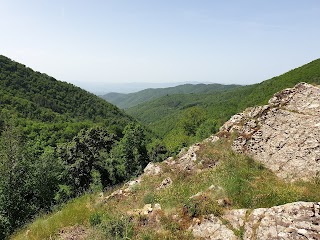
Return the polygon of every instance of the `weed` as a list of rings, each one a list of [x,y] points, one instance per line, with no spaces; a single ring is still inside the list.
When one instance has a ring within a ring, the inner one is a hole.
[[[120,215],[120,216],[109,218],[104,220],[100,225],[104,234],[107,240],[108,239],[120,240],[125,239],[131,239],[133,235],[133,226],[132,219],[129,217],[124,215]]]
[[[223,212],[223,207],[219,206],[216,200],[214,197],[208,194],[204,194],[187,200],[184,205],[185,213],[187,213],[190,218],[199,217],[203,215],[213,214],[216,216],[221,216]]]
[[[102,214],[97,212],[94,213],[89,216],[89,223],[91,226],[95,226],[101,224],[102,220]]]
[[[152,204],[156,203],[156,197],[154,193],[149,192],[146,194],[145,195],[143,199],[144,204]]]

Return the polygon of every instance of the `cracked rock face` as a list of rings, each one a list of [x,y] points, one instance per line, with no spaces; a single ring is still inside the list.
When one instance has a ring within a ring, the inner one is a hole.
[[[221,131],[238,132],[238,136],[234,141],[232,146],[234,151],[249,154],[269,168],[278,176],[284,179],[291,181],[300,179],[305,180],[309,180],[317,175],[320,171],[320,88],[304,83],[300,83],[293,88],[284,90],[274,95],[269,101],[268,105],[248,109],[241,113],[234,116],[221,128]]]
[[[302,202],[296,202],[270,208],[262,208],[251,210],[244,209],[230,210],[220,217],[216,217],[212,215],[207,216],[202,222],[191,227],[194,236],[198,238],[207,239],[240,239],[239,235],[242,235],[244,240],[254,239],[265,240],[273,240],[280,239],[284,240],[295,239],[320,239],[320,203]]]

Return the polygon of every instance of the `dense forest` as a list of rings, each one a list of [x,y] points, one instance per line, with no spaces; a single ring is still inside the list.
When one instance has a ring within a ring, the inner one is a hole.
[[[0,239],[4,239],[9,234],[27,222],[38,213],[48,211],[62,204],[69,199],[89,191],[100,191],[139,174],[150,160],[156,160],[165,151],[155,143],[151,143],[151,134],[133,119],[113,105],[94,95],[71,84],[59,81],[51,77],[33,70],[4,56],[0,56],[0,200]]]
[[[238,87],[210,93],[176,94],[171,94],[157,98],[130,108],[125,110],[128,114],[134,117],[150,128],[154,132],[162,139],[168,150],[173,152],[177,152],[182,148],[192,143],[203,139],[218,130],[221,125],[233,115],[244,110],[245,108],[259,105],[266,104],[268,100],[275,93],[286,88],[291,87],[300,82],[305,82],[313,84],[320,84],[320,58],[305,65],[290,71],[284,74],[262,82],[258,84]]]

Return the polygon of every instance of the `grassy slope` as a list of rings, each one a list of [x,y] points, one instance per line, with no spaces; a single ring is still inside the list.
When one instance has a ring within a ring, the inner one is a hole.
[[[41,217],[11,238],[15,240],[24,239],[55,239],[60,228],[81,224],[89,233],[89,239],[118,239],[113,235],[115,230],[112,226],[122,226],[117,230],[127,233],[130,239],[192,239],[188,230],[194,216],[199,218],[203,215],[213,213],[220,216],[225,209],[215,204],[215,200],[223,198],[228,200],[234,208],[250,208],[269,207],[295,201],[319,201],[320,197],[319,189],[319,182],[307,182],[286,183],[279,179],[270,171],[246,156],[233,153],[230,149],[230,142],[219,142],[214,144],[203,144],[198,155],[198,160],[203,160],[208,164],[218,161],[221,161],[217,168],[202,168],[202,171],[186,172],[177,172],[162,164],[163,173],[157,176],[143,176],[141,185],[135,187],[133,193],[127,197],[113,198],[104,203],[99,202],[97,195],[85,196],[75,200],[63,207],[61,211]],[[129,219],[127,211],[141,208],[148,203],[159,203],[163,209],[155,215],[142,216]],[[173,180],[172,186],[160,191],[155,190],[166,176]],[[223,187],[225,191],[213,191],[207,190],[212,184]],[[200,191],[204,192],[203,196],[190,201],[190,197]]]
[[[140,104],[134,107],[127,109],[126,112],[138,119],[143,123],[147,125],[161,136],[163,136],[176,126],[174,123],[179,119],[179,115],[186,109],[195,105],[203,107],[208,113],[210,118],[215,119],[221,124],[226,121],[229,117],[238,112],[242,111],[246,108],[252,106],[265,104],[273,94],[285,88],[291,87],[300,82],[306,82],[314,84],[320,84],[320,58],[314,61],[298,68],[292,70],[284,74],[258,84],[250,85],[214,93],[206,94],[181,94],[171,95],[155,99],[145,103]]]
[[[120,108],[126,109],[151,100],[164,96],[174,94],[181,94],[200,93],[204,93],[204,94],[208,93],[219,92],[224,90],[238,87],[240,85],[232,85],[210,84],[195,84],[197,85],[189,84],[180,85],[180,86],[165,88],[151,89],[147,89],[134,93],[125,94],[119,93],[109,93],[100,97],[116,105]]]

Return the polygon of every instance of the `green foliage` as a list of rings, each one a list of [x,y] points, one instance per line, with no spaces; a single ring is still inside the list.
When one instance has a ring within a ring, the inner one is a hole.
[[[156,203],[156,195],[154,193],[150,192],[149,192],[144,196],[143,200],[144,204],[152,204]]]
[[[223,207],[219,206],[215,197],[209,194],[205,194],[186,200],[184,206],[186,212],[190,218],[199,217],[204,215],[213,214],[216,216],[221,216],[223,212]]]
[[[89,223],[91,226],[95,226],[101,224],[102,222],[102,214],[98,212],[96,212],[92,214],[89,217]]]
[[[1,234],[8,234],[28,221],[35,215],[43,211],[50,211],[55,204],[64,202],[72,197],[82,193],[86,190],[97,191],[116,182],[123,181],[130,176],[125,167],[127,158],[110,162],[110,151],[114,144],[120,140],[123,135],[124,127],[134,120],[122,111],[98,97],[70,84],[58,81],[51,77],[32,70],[3,56],[0,56],[0,172],[0,198]]]
[[[94,169],[94,170],[91,171],[91,178],[92,180],[90,184],[89,189],[90,191],[95,193],[96,192],[101,192],[103,189],[103,185],[101,181],[101,175],[99,171]]]
[[[169,157],[169,154],[164,142],[158,139],[153,139],[153,140],[147,147],[149,156],[149,160],[153,162],[159,162]]]
[[[28,185],[32,183],[32,176],[30,176],[30,166],[25,158],[19,130],[10,126],[6,126],[1,136],[0,143],[0,176],[1,174],[0,183],[0,212],[6,217],[2,217],[2,224],[6,224],[0,227],[6,229],[8,221],[10,224],[6,232],[10,232],[14,228],[24,223],[25,220],[37,210],[37,206],[33,204],[33,199],[34,195],[28,190]]]
[[[57,202],[55,203],[61,204],[66,202],[73,196],[73,192],[71,187],[67,185],[63,184],[59,184],[58,186],[58,190],[55,195],[54,198],[54,200]]]
[[[45,122],[60,121],[61,119],[72,118],[83,120],[91,120],[95,122],[105,122],[109,124],[116,124],[124,126],[131,120],[125,114],[112,105],[100,98],[71,84],[59,81],[51,77],[32,70],[3,56],[0,55],[0,89],[1,102],[0,109],[15,109],[21,116],[39,120]]]
[[[196,132],[198,128],[206,119],[206,112],[203,108],[197,107],[192,107],[190,108],[189,108],[182,113],[181,119],[178,125],[182,125],[181,126],[187,136],[195,136]]]
[[[109,174],[104,165],[105,160],[102,156],[101,152],[110,152],[115,141],[115,136],[109,133],[101,127],[91,128],[92,129],[82,131],[70,142],[59,147],[59,154],[64,165],[64,170],[62,178],[67,185],[71,186],[72,190],[76,195],[88,190],[90,186],[96,185],[100,185],[100,180],[106,186],[110,183]],[[101,180],[97,179],[101,177]]]
[[[252,158],[246,157],[241,157],[242,159],[238,156],[231,153],[230,152],[229,157],[220,168],[221,177],[223,186],[227,189],[227,194],[233,199],[233,203],[238,206],[244,208],[253,208],[257,206],[262,207],[268,207],[276,205],[280,205],[289,202],[295,198],[296,192],[292,189],[279,185],[276,178],[266,178],[267,172],[271,171],[266,169],[262,165],[253,161]],[[255,184],[259,184],[259,188],[253,188]],[[273,182],[273,185],[269,184]]]
[[[182,129],[177,128],[170,132],[164,139],[164,141],[168,150],[172,153],[177,154],[182,148],[186,147],[192,142],[191,139],[192,139],[191,137],[186,135]]]
[[[25,240],[33,240],[37,239],[42,240],[49,239],[54,239],[61,228],[68,226],[73,226],[85,223],[87,223],[90,216],[94,211],[94,202],[92,202],[92,196],[87,194],[72,200],[60,207],[55,209],[54,211],[49,214],[43,214],[39,216],[34,220],[32,224],[27,224],[24,230],[29,229],[28,234],[25,232],[21,233],[17,233],[10,237],[10,239]]]
[[[219,128],[218,124],[217,124],[216,120],[212,119],[208,119],[200,125],[197,129],[196,134],[196,139],[198,140],[202,140],[208,137],[214,133],[218,132]]]
[[[120,142],[123,147],[124,151],[124,155],[126,159],[126,168],[129,173],[135,176],[142,172],[143,168],[147,165],[148,161],[148,156],[145,139],[145,134],[143,129],[141,125],[133,124],[128,124],[124,130],[124,135]]]
[[[3,214],[4,215],[0,214],[0,239],[5,239],[8,234],[10,233],[11,229],[12,228],[9,220],[8,217],[7,217]]]

